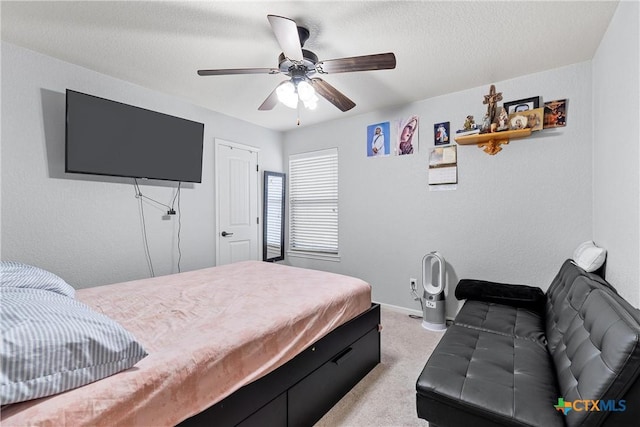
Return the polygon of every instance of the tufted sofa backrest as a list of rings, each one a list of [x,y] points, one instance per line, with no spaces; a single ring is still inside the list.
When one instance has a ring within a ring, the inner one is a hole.
[[[550,285],[546,293],[547,298],[545,318],[546,326],[546,332],[549,351],[553,352],[555,348],[568,328],[566,311],[569,306],[570,302],[568,294],[577,280],[591,288],[596,288],[607,289],[616,294],[615,289],[603,279],[594,274],[586,272],[576,265],[570,260],[566,260]]]
[[[609,416],[623,409],[619,402],[632,393],[637,393],[640,374],[640,313],[621,298],[607,282],[597,276],[587,273],[569,261],[565,263],[547,292],[546,323],[547,345],[554,363],[560,393],[565,402],[590,401],[578,405],[576,410],[568,411],[565,420],[568,426],[601,426]],[[606,411],[590,410],[598,400],[606,403]],[[636,414],[638,409],[629,407],[628,419],[632,410]],[[628,406],[640,406],[637,402],[628,402]]]

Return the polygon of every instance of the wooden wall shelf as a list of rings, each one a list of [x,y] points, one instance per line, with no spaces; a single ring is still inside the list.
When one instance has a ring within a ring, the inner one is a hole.
[[[485,152],[491,155],[494,155],[502,150],[501,145],[509,143],[510,139],[515,139],[527,137],[531,135],[531,128],[524,129],[489,133],[468,135],[455,137],[455,141],[460,145],[472,145],[476,144],[479,148],[483,148]]]

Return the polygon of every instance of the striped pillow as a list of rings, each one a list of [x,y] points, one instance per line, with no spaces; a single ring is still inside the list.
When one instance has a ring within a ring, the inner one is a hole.
[[[12,287],[42,289],[51,291],[74,298],[75,294],[75,289],[58,276],[50,272],[37,267],[17,262],[9,261],[0,261],[0,287]]]
[[[91,383],[131,367],[148,354],[133,336],[115,321],[72,298],[42,289],[20,288],[0,288],[1,300],[0,321],[3,345],[0,349],[0,403],[4,405],[52,395]]]

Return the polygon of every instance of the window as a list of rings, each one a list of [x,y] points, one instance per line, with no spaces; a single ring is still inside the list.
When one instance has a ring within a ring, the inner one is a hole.
[[[338,255],[338,153],[337,148],[327,150],[291,155],[289,161],[289,208],[290,212],[289,246],[292,256],[296,254],[330,258]]]

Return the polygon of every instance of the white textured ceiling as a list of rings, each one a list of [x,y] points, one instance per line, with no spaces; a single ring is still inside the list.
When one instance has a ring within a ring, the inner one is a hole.
[[[284,77],[280,75],[197,76],[197,69],[276,67],[280,50],[267,19],[268,13],[289,17],[312,32],[304,48],[314,52],[320,60],[387,52],[395,52],[397,69],[326,75],[322,78],[354,100],[357,106],[345,114],[323,99],[315,112],[301,110],[300,117],[303,126],[441,95],[591,59],[612,17],[618,1],[467,1],[463,2],[403,1],[206,1],[145,1],[17,2],[1,1],[2,40],[136,84],[185,99],[194,104],[276,130],[296,128],[297,112],[280,104],[270,111],[258,111],[258,107]]]

